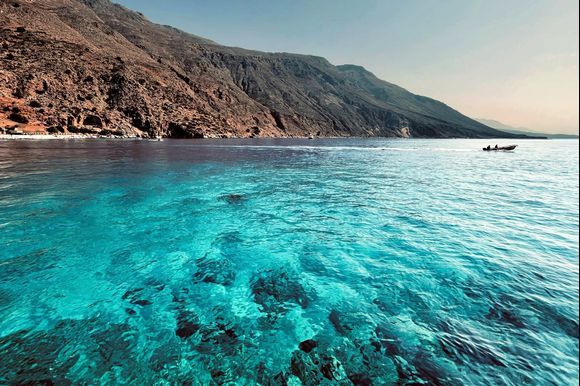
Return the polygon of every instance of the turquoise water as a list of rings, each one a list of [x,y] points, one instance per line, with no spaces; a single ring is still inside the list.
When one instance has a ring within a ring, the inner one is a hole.
[[[578,384],[579,321],[578,202],[579,194],[578,141],[522,141],[514,153],[489,153],[479,150],[489,143],[476,140],[333,140],[74,141],[0,141],[0,383],[108,384],[371,385]]]

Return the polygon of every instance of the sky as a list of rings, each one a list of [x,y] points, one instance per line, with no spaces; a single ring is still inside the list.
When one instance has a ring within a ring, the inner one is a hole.
[[[120,4],[143,13],[154,22],[170,25],[225,45],[272,52],[290,52],[323,56],[334,64],[359,64],[382,79],[399,85],[414,93],[428,96],[442,101],[470,117],[496,120],[514,127],[522,127],[544,132],[577,134],[579,125],[579,51],[579,0],[259,0],[113,0]]]

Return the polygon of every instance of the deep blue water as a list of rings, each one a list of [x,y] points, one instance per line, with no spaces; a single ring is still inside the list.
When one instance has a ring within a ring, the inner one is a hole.
[[[475,385],[578,384],[579,208],[578,141],[522,141],[514,153],[488,153],[480,150],[489,141],[467,140],[334,140],[79,141],[0,141],[0,383],[115,384],[409,385],[414,384]]]

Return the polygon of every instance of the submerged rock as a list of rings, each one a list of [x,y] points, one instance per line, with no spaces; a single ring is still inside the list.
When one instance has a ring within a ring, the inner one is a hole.
[[[296,277],[291,277],[289,273],[285,271],[267,271],[257,275],[254,279],[251,288],[255,302],[259,304],[264,312],[269,313],[283,313],[288,306],[296,305],[303,308],[307,307],[309,303],[308,296],[304,288]]]
[[[102,359],[102,365],[103,369],[113,366],[119,366],[124,368],[128,368],[127,363],[128,356],[130,356],[131,348],[135,345],[137,337],[136,332],[132,330],[130,326],[126,324],[112,324],[96,331],[92,336],[95,339],[98,346],[98,352]]]
[[[332,355],[325,353],[320,354],[314,350],[307,353],[298,349],[293,354],[291,359],[290,368],[292,374],[299,378],[303,385],[310,386],[325,384],[329,381],[337,385],[349,385],[353,384],[349,380],[343,367],[339,360]]]
[[[348,376],[349,380],[351,381],[353,385],[358,386],[372,386],[373,384],[372,380],[365,374],[363,373],[355,373]]]
[[[219,354],[230,356],[237,355],[244,345],[244,342],[240,341],[238,334],[232,325],[218,321],[214,324],[204,326],[200,329],[201,339],[200,343],[195,346],[196,350],[201,353],[214,355]]]
[[[510,310],[500,304],[496,303],[489,309],[488,315],[487,313],[486,317],[487,319],[494,320],[513,325],[514,327],[521,328],[525,328],[525,324],[523,320],[519,316],[516,312]]]
[[[272,374],[267,371],[266,365],[264,361],[261,361],[258,365],[255,372],[256,374],[256,382],[261,385],[266,386],[288,386],[288,375],[283,371]]]
[[[318,345],[316,341],[312,339],[309,339],[304,341],[299,344],[299,348],[303,351],[307,353],[310,353],[313,349],[317,347],[317,345]]]
[[[225,202],[229,204],[240,204],[245,200],[245,196],[241,194],[226,194],[219,197],[220,200]]]
[[[343,381],[342,383],[346,384],[347,377],[344,369],[341,363],[334,356],[323,355],[322,358],[321,372],[326,379],[337,381]]]
[[[304,385],[317,385],[321,383],[323,379],[323,377],[320,371],[320,362],[318,358],[309,356],[309,355],[301,351],[295,351],[292,356],[291,360],[290,369],[292,373],[299,378]]]
[[[392,357],[397,356],[402,354],[401,345],[398,337],[393,334],[390,330],[384,326],[376,326],[375,331],[376,339],[373,339],[371,343],[378,351],[384,351],[387,355]]]
[[[144,283],[147,287],[148,288],[152,288],[157,291],[163,291],[166,287],[166,285],[160,281],[154,278],[150,277],[146,279]]]
[[[199,282],[219,284],[225,286],[230,286],[234,281],[236,276],[236,272],[234,264],[229,259],[225,258],[215,259],[207,256],[197,259],[195,263],[198,270],[193,275],[193,282]]]
[[[413,359],[412,363],[415,369],[418,378],[431,385],[439,386],[438,385],[460,384],[462,380],[447,371],[447,370],[432,353],[424,349],[420,349]]]
[[[338,311],[334,310],[332,310],[329,315],[329,319],[331,323],[339,334],[343,335],[347,335],[352,331],[353,327],[352,327],[348,324],[342,320],[341,315]]]
[[[134,377],[137,366],[133,350],[135,346],[137,337],[136,332],[127,324],[111,324],[94,319],[86,320],[62,320],[47,331],[22,331],[0,338],[0,383],[25,385],[68,385],[78,383],[74,378],[74,368],[79,367],[79,361],[84,368],[86,378],[99,379],[114,369],[115,374],[128,378]]]
[[[279,372],[271,378],[267,380],[267,381],[263,383],[266,386],[284,386],[288,385],[288,378],[287,374],[283,372]]]
[[[333,309],[329,314],[328,319],[338,334],[348,338],[353,341],[355,340],[368,339],[373,336],[373,332],[376,324],[374,320],[370,318],[368,314],[361,312],[354,312],[340,311]]]
[[[71,367],[75,364],[78,356],[69,357],[64,360],[58,356],[67,343],[65,336],[52,335],[48,332],[38,332],[20,331],[1,338],[0,339],[0,383],[21,385],[28,384],[50,385],[55,384],[69,385],[73,383],[66,376]]]
[[[194,313],[190,311],[180,311],[177,320],[177,324],[175,334],[182,339],[186,339],[190,337],[199,331],[201,327],[198,316]]]
[[[170,340],[159,346],[160,347],[155,348],[148,362],[148,366],[153,370],[159,373],[163,373],[163,369],[168,368],[170,369],[175,367],[179,362],[182,356],[181,349],[180,345],[176,345],[173,341]]]
[[[356,385],[373,385],[395,384],[399,378],[397,373],[397,369],[392,357],[387,354],[375,337],[369,340],[359,339],[352,340],[345,338],[339,338],[337,343],[333,344],[333,355],[343,366],[349,380]]]
[[[152,302],[142,297],[142,293],[144,290],[144,288],[138,288],[126,291],[122,297],[123,300],[127,300],[132,304],[140,306],[147,306],[152,304]]]

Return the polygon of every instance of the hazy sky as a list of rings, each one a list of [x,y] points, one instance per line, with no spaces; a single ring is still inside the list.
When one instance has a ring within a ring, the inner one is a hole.
[[[335,64],[353,63],[362,65],[383,79],[404,87],[413,92],[438,99],[472,117],[494,119],[513,126],[521,126],[544,131],[578,133],[579,76],[578,0],[255,0],[149,0],[114,0],[130,8],[142,12],[152,21],[171,25],[222,44],[266,51],[284,51],[324,56]]]

